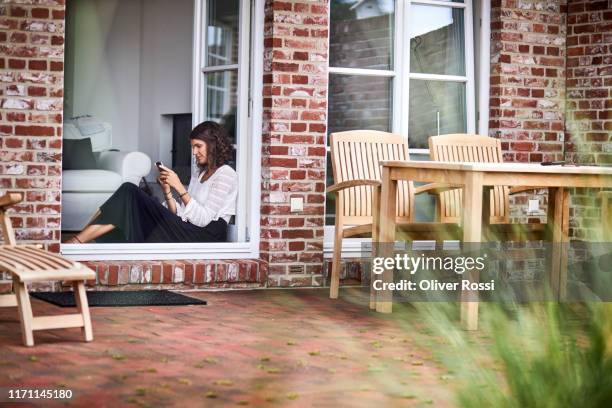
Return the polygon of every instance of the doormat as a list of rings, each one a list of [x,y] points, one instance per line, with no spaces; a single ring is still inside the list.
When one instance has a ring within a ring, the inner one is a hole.
[[[136,306],[164,306],[187,305],[207,305],[206,301],[184,295],[166,290],[143,290],[141,291],[88,291],[87,294],[88,303],[90,307],[113,307]],[[61,307],[76,307],[74,294],[71,290],[70,292],[31,292],[30,295],[36,298]]]

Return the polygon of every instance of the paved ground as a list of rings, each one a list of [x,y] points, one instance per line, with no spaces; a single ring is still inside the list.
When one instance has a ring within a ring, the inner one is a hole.
[[[94,407],[149,406],[190,406],[334,407],[454,406],[454,375],[435,353],[441,348],[435,337],[429,335],[413,309],[405,307],[390,316],[368,311],[365,293],[356,289],[343,290],[339,301],[327,299],[327,290],[297,290],[264,290],[217,292],[193,292],[188,294],[207,300],[208,306],[104,308],[92,308],[95,341],[91,343],[81,343],[79,329],[73,329],[35,333],[35,348],[23,348],[15,308],[0,308],[0,387],[71,389],[74,395],[69,405]],[[62,309],[33,299],[35,313],[56,313]]]

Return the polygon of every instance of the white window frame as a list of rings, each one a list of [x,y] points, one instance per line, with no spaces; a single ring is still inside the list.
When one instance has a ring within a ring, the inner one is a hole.
[[[490,40],[490,5],[488,0],[466,0],[462,3],[432,0],[396,0],[394,28],[394,53],[392,70],[329,67],[329,74],[389,77],[393,79],[392,93],[392,119],[391,126],[392,132],[402,135],[408,139],[409,131],[409,85],[411,79],[446,81],[466,84],[466,117],[468,133],[475,133],[478,124],[478,133],[488,135],[489,74]],[[411,5],[423,5],[450,8],[459,8],[464,10],[465,70],[465,76],[414,73],[410,73],[410,47],[403,46],[410,43],[410,33],[403,22],[409,17]],[[474,3],[476,3],[481,32],[479,40],[479,64],[478,121],[476,110],[476,84],[474,60],[475,50],[473,16]],[[361,238],[343,239],[342,257],[361,257],[363,243],[372,240]],[[334,225],[324,227],[324,258],[332,258]],[[409,148],[411,154],[429,154],[429,149]]]
[[[241,65],[238,75],[238,91],[239,105],[237,109],[238,148],[237,155],[239,186],[236,221],[238,242],[210,243],[145,243],[123,244],[61,244],[60,253],[70,259],[84,261],[129,260],[214,259],[258,259],[260,242],[261,150],[263,103],[263,84],[261,80],[251,80],[249,90],[249,78],[263,78],[264,0],[240,0],[241,29],[239,50]],[[203,116],[203,73],[202,66],[205,16],[206,0],[194,0],[194,26],[192,94],[192,111],[194,115],[194,126]]]

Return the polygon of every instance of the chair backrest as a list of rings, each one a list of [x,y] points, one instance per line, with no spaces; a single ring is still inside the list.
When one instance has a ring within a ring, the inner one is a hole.
[[[475,162],[498,163],[503,162],[503,155],[500,140],[486,136],[471,134],[446,134],[448,135],[433,136],[429,138],[430,157],[433,161],[452,162]],[[509,223],[509,186],[495,186],[489,197],[490,223]],[[441,222],[459,222],[462,211],[462,190],[453,190],[441,194],[439,201],[439,213]]]
[[[3,242],[4,245],[16,245],[16,241],[15,236],[10,219],[10,217],[6,214],[6,210],[11,206],[21,201],[23,196],[19,193],[8,193],[0,196],[0,229],[2,230]]]
[[[408,145],[404,136],[385,132],[368,130],[357,130],[334,133],[330,135],[331,154],[334,183],[360,179],[381,180],[381,170],[380,161],[388,160],[409,161]],[[369,186],[360,186],[342,190],[338,196],[341,206],[341,216],[344,224],[353,225],[372,223],[372,194],[373,188]],[[401,180],[398,184],[398,192],[396,201],[397,215],[401,220],[412,221],[414,201],[412,197],[414,190],[411,182]]]

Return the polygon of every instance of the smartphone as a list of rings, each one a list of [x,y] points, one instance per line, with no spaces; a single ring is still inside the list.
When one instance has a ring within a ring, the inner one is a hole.
[[[155,164],[159,171],[162,171],[161,166],[165,167],[165,165],[160,161],[156,161]]]

